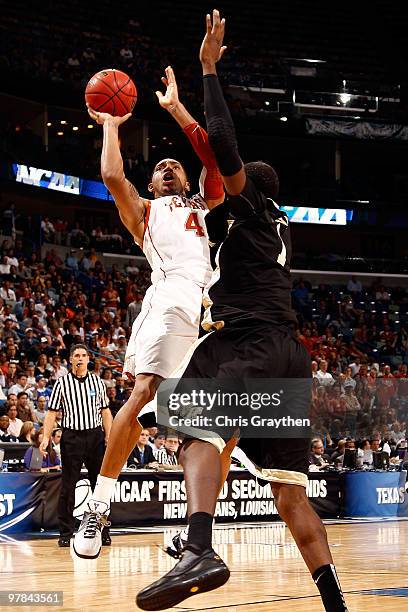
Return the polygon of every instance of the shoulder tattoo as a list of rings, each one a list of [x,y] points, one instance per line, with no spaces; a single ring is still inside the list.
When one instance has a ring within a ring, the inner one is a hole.
[[[133,184],[129,181],[128,186],[129,184],[129,192],[131,197],[137,199],[139,198],[139,193]]]

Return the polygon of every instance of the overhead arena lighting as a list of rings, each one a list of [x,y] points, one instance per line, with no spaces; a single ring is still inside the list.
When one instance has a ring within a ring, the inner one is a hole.
[[[350,101],[352,97],[350,94],[346,93],[341,93],[339,97],[342,104],[348,104]]]

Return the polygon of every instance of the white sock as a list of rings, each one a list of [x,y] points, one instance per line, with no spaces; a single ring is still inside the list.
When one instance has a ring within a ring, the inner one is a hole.
[[[104,513],[109,513],[110,509],[110,503],[111,499],[117,480],[116,478],[105,477],[101,475],[98,475],[96,485],[92,495],[88,503],[89,506],[92,511],[100,511]]]

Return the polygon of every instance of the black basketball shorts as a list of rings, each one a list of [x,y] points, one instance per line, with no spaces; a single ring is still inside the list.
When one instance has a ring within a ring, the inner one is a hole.
[[[284,326],[256,325],[252,324],[245,326],[227,326],[198,340],[187,366],[183,366],[177,373],[182,379],[221,378],[240,380],[260,378],[267,379],[302,378],[311,379],[311,359],[305,348],[296,338],[292,330]],[[266,480],[307,486],[308,458],[311,438],[252,438],[242,437],[239,442],[239,447],[245,454],[255,469],[244,463],[251,472]],[[216,437],[212,440],[199,434],[185,436],[184,440],[195,438],[211,442],[222,452],[226,441]]]

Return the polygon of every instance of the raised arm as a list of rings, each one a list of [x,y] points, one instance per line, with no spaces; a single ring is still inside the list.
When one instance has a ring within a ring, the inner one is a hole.
[[[210,15],[206,15],[206,33],[200,49],[200,59],[203,71],[204,93],[204,103],[209,141],[211,147],[214,152],[223,180],[227,193],[231,195],[239,195],[244,188],[246,181],[245,169],[239,154],[234,125],[217,76],[216,64],[221,58],[226,48],[223,44],[225,25],[225,19],[220,20],[219,10],[213,10],[212,21]]]
[[[162,81],[166,87],[165,95],[160,91],[155,91],[160,104],[164,109],[168,111],[183,130],[190,142],[195,152],[203,164],[204,170],[200,178],[200,186],[201,194],[210,209],[223,202],[225,197],[222,178],[217,165],[216,159],[208,141],[208,136],[206,132],[193,117],[179,99],[177,83],[173,69],[169,65],[165,70],[166,77],[162,77]]]
[[[171,66],[168,66],[165,70],[165,77],[162,77],[161,80],[167,88],[164,94],[159,90],[155,92],[161,106],[170,113],[183,130],[190,124],[196,123],[195,120],[182,103],[179,98],[178,92],[178,88],[174,72]]]
[[[122,222],[140,246],[143,242],[145,212],[148,201],[141,197],[132,183],[125,177],[119,143],[118,130],[119,126],[127,120],[131,115],[130,113],[122,117],[114,117],[106,113],[99,113],[88,107],[89,115],[99,124],[103,126],[103,144],[101,160],[101,175],[105,185],[113,197]]]

